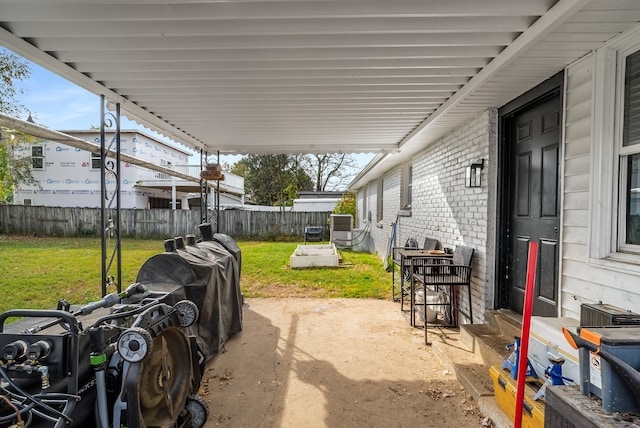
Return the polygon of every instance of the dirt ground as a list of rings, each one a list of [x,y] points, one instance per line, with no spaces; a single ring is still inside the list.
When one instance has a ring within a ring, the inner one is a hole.
[[[226,350],[208,363],[201,391],[211,407],[207,427],[413,427],[425,426],[442,428],[481,427],[483,418],[476,404],[457,380],[447,362],[440,359],[436,351],[424,345],[423,331],[411,328],[399,310],[399,305],[390,301],[354,299],[247,299],[244,310],[244,331],[231,338],[225,346]]]

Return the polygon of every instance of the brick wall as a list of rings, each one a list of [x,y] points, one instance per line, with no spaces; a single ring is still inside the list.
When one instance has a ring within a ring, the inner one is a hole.
[[[494,282],[493,277],[493,252],[495,211],[495,178],[497,134],[497,110],[491,109],[479,114],[464,125],[454,130],[413,158],[413,192],[411,217],[399,217],[397,244],[402,246],[408,238],[415,238],[421,246],[426,236],[438,238],[445,247],[455,248],[458,244],[474,247],[472,290],[474,322],[483,322],[485,309],[493,307]],[[373,225],[372,234],[379,254],[386,254],[385,247],[389,236],[390,224],[395,220],[400,208],[400,198],[401,166],[384,173],[384,220],[381,225]],[[485,166],[482,172],[482,186],[478,188],[465,188],[465,168],[479,159],[485,159]],[[375,210],[376,189],[369,186],[369,209]],[[462,305],[468,307],[465,293],[462,297]],[[489,259],[491,266],[487,262],[488,248],[491,255]]]
[[[396,219],[400,203],[401,182],[400,177],[400,168],[395,168],[387,172],[382,177],[372,181],[358,190],[358,211],[357,216],[360,221],[360,227],[364,227],[368,213],[359,210],[365,209],[371,212],[371,223],[370,227],[371,235],[374,240],[376,250],[380,257],[384,259],[388,247],[392,229],[392,225]],[[381,178],[383,181],[383,207],[382,220],[377,221],[378,217],[378,185]],[[366,203],[363,201],[366,197]]]

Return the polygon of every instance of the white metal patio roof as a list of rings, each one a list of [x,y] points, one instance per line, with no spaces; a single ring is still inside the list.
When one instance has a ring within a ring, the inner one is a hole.
[[[367,152],[382,154],[372,165],[397,165],[482,109],[502,105],[547,78],[617,34],[640,22],[640,0],[235,0],[219,1],[119,0],[0,0],[0,44],[89,90],[121,104],[125,115],[190,147],[223,154]]]

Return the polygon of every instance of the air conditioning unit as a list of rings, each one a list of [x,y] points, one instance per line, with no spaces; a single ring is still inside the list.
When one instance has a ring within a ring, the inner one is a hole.
[[[636,313],[608,304],[600,303],[594,304],[582,304],[581,309],[580,326],[596,327],[605,326],[640,325],[640,314]]]
[[[331,214],[330,219],[330,242],[340,245],[351,245],[353,222],[352,216],[349,214]]]

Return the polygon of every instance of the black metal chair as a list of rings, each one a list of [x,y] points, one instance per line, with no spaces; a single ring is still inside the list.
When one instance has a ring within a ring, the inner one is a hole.
[[[411,286],[412,264],[411,260],[401,261],[402,268],[400,285],[401,291],[400,299],[401,301],[401,311],[404,311],[404,302],[406,297],[411,295]],[[427,253],[434,250],[441,250],[442,248],[441,242],[434,238],[426,237],[422,248],[415,248]],[[416,267],[421,264],[420,259],[413,263]],[[413,317],[410,325],[414,325]],[[429,256],[430,259],[433,256]]]
[[[304,232],[304,244],[306,245],[307,242],[324,242],[324,227],[320,226],[306,226]]]
[[[405,243],[405,247],[393,247],[392,250],[392,300],[395,301],[400,301],[402,294],[403,277],[402,266],[402,259],[401,255],[400,250],[411,249],[418,249],[418,245],[417,241],[413,238],[409,238]],[[395,278],[396,266],[400,267],[401,273],[400,271],[401,279],[398,287],[396,287]],[[398,289],[399,295],[400,296],[396,297],[396,288]]]
[[[473,324],[473,318],[471,294],[471,277],[472,269],[471,265],[474,249],[466,246],[458,246],[455,250],[452,257],[417,257],[412,259],[411,272],[412,270],[411,285],[412,322],[415,326],[415,293],[416,287],[422,287],[425,298],[419,305],[424,307],[423,316],[424,320],[425,344],[429,344],[427,337],[427,324],[426,315],[429,304],[447,308],[444,315],[445,327],[456,327],[458,314],[463,314]],[[468,312],[459,305],[457,292],[460,287],[467,287]],[[444,297],[445,302],[427,303],[427,290],[441,292]]]

